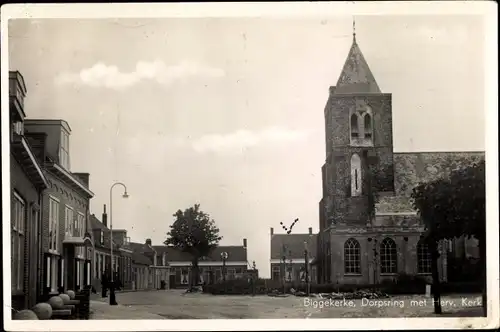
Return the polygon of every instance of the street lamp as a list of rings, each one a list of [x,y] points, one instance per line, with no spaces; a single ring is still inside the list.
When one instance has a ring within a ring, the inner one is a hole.
[[[115,182],[110,188],[110,238],[111,260],[111,278],[110,283],[111,281],[110,290],[110,305],[117,305],[115,293],[114,276],[115,268],[114,264],[113,241],[113,234],[112,213],[112,198],[113,188],[118,185],[122,186],[124,190],[123,196],[121,197],[126,198],[130,197],[128,196],[126,185],[120,182]]]
[[[305,267],[305,278],[307,289],[307,294],[309,297],[310,291],[309,272],[309,263],[308,242],[306,241],[304,241],[304,249]]]
[[[225,284],[226,278],[226,261],[228,258],[228,254],[227,252],[223,252],[220,254],[223,262],[223,268],[222,266],[223,272],[222,270],[223,277],[223,281]]]
[[[223,262],[222,272],[224,288],[224,293],[226,293],[226,261],[228,258],[228,254],[227,252],[223,252],[220,254]]]

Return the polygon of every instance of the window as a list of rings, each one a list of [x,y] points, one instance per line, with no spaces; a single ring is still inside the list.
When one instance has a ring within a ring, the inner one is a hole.
[[[219,268],[215,270],[215,277],[216,281],[218,281],[222,280],[222,273],[221,268],[220,270]]]
[[[14,191],[12,199],[11,215],[12,217],[11,225],[12,229],[11,236],[11,271],[12,275],[11,284],[11,289],[15,291],[23,291],[24,275],[24,248],[26,219],[25,204],[23,199]]]
[[[380,256],[381,274],[392,274],[397,272],[397,250],[395,242],[391,238],[386,238],[381,242],[380,247]]]
[[[358,115],[359,114],[355,113],[351,115],[350,124],[351,139],[357,139],[359,136],[359,128],[358,119]]]
[[[364,116],[364,138],[367,139],[372,139],[372,119],[370,114],[368,113],[367,112]]]
[[[49,200],[49,252],[58,253],[59,228],[59,201],[52,197],[50,197]]]
[[[345,274],[361,274],[360,253],[360,243],[356,240],[351,238],[346,241],[344,245],[344,268]]]
[[[100,242],[102,246],[104,243],[104,234],[103,230],[100,230]]]
[[[70,169],[69,150],[69,133],[64,130],[61,130],[61,135],[60,152],[59,156],[60,158],[59,162],[61,166],[68,170]]]
[[[65,208],[65,236],[71,237],[75,235],[75,233],[77,230],[77,223],[74,218],[74,211],[70,206],[66,205]]]
[[[47,258],[48,272],[48,288],[49,286],[51,292],[56,292],[58,289],[58,274],[59,270],[58,268],[59,260],[57,256],[53,255],[49,255]]]
[[[421,240],[420,240],[417,245],[417,255],[418,273],[425,274],[430,274],[431,272],[431,255],[427,244]]]
[[[278,266],[273,266],[272,269],[272,280],[280,280],[280,267]]]
[[[233,268],[228,268],[227,271],[227,278],[228,280],[232,280],[235,279],[235,269]]]
[[[12,124],[13,128],[13,132],[17,134],[18,135],[23,135],[24,133],[24,127],[23,122],[19,121],[16,122]]]
[[[162,258],[162,266],[166,266],[166,255],[167,254],[163,253]]]
[[[85,230],[85,216],[82,212],[78,212],[77,217],[77,230],[76,234],[80,237],[83,238]],[[85,256],[85,248],[84,246],[80,246],[76,248],[76,252],[79,257],[83,259]]]
[[[362,191],[362,186],[361,179],[362,181],[361,166],[361,160],[358,154],[353,154],[351,158],[351,196],[357,196],[361,195]]]

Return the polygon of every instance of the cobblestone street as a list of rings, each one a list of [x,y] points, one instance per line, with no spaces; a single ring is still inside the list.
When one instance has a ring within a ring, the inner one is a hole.
[[[263,318],[268,319],[293,318],[310,318],[383,317],[387,318],[406,317],[434,317],[432,301],[422,296],[403,297],[403,296],[384,299],[384,303],[369,302],[360,300],[349,301],[312,299],[291,296],[286,298],[263,296],[216,296],[201,294],[186,294],[178,289],[168,291],[130,292],[117,294],[117,301],[120,306],[110,306],[104,303],[107,299],[96,297],[92,304],[92,319],[243,319]],[[480,316],[482,311],[478,301],[480,296],[472,295],[446,296],[442,298],[444,316]]]

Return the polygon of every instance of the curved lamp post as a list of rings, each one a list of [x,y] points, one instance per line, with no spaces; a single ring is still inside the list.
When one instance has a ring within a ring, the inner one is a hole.
[[[114,276],[115,268],[114,264],[113,241],[113,234],[112,213],[112,198],[113,188],[117,186],[123,186],[124,192],[122,195],[123,198],[129,198],[125,184],[119,182],[115,182],[110,188],[110,238],[111,260],[111,272],[110,301],[110,305],[117,305],[115,293]]]

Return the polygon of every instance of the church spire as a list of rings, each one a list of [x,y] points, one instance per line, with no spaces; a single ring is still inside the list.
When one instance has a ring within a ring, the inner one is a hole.
[[[353,16],[353,43],[356,43],[356,32],[355,19]]]
[[[381,93],[377,83],[364,57],[356,40],[355,20],[353,16],[353,41],[348,55],[343,68],[336,85],[335,92],[337,94]]]

